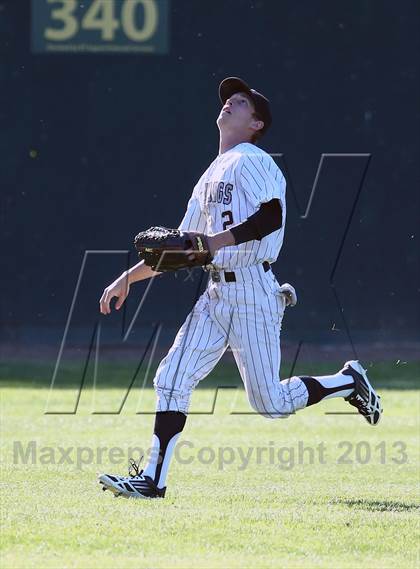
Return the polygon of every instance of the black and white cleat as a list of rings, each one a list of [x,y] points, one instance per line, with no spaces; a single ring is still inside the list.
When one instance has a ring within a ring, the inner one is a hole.
[[[355,384],[355,388],[352,394],[345,398],[349,404],[357,408],[358,412],[362,415],[370,425],[377,425],[381,417],[383,410],[381,404],[380,397],[373,388],[368,379],[366,371],[357,360],[352,360],[345,363],[341,372],[345,375],[350,375],[353,379]]]
[[[143,475],[143,470],[139,469],[139,464],[130,458],[129,476],[122,476],[106,474],[99,474],[98,479],[104,490],[109,490],[117,497],[122,496],[126,498],[138,498],[142,499],[151,498],[162,498],[165,496],[166,488],[158,488],[151,477]]]
[[[126,498],[138,498],[142,499],[151,498],[163,498],[165,495],[166,487],[161,489],[157,487],[153,480],[149,477],[141,474],[133,477],[124,477],[115,475],[101,474],[99,477],[99,482],[103,487],[104,490],[109,490],[113,493],[115,497],[122,496]]]

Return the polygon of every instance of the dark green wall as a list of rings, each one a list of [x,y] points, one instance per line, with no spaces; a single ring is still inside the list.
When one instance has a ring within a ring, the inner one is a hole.
[[[275,124],[261,145],[270,153],[283,153],[289,175],[288,214],[285,244],[275,270],[281,280],[293,283],[300,294],[300,303],[287,320],[290,332],[326,338],[334,326],[343,330],[342,313],[353,333],[390,338],[410,338],[419,330],[419,246],[420,212],[419,181],[420,83],[418,65],[419,41],[419,2],[374,0],[313,2],[229,0],[196,1],[173,0],[171,4],[169,55],[32,55],[30,51],[30,8],[26,0],[2,0],[0,15],[1,130],[2,260],[1,310],[3,338],[12,339],[17,330],[43,328],[37,340],[48,342],[46,331],[50,325],[63,329],[85,250],[130,249],[134,233],[153,224],[178,225],[194,183],[217,153],[218,81],[229,75],[240,75],[271,98]],[[193,299],[195,284],[169,275],[158,283],[143,311],[142,324],[162,320],[168,327],[179,324]],[[90,327],[97,316],[97,301],[104,286],[125,267],[124,257],[96,255],[86,273],[74,319]],[[368,153],[371,159],[339,259],[338,252],[359,187],[363,160],[336,158],[326,161],[308,218],[302,218],[322,153]],[[331,274],[337,260],[334,276],[335,294],[331,286]]]

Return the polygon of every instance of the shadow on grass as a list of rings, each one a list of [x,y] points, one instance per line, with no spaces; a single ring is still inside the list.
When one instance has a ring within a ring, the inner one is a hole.
[[[120,360],[106,361],[101,361],[98,368],[96,388],[123,388],[127,386],[153,388],[152,382],[158,363],[152,364],[145,382],[145,376],[147,364],[140,365],[134,360],[126,361],[122,355]],[[55,362],[31,362],[1,362],[0,367],[0,383],[2,387],[35,387],[46,388],[50,387],[54,370]],[[372,367],[368,369],[369,377],[377,389],[408,390],[417,389],[420,375],[420,361],[398,365],[394,362],[378,362]],[[56,378],[54,388],[72,389],[91,386],[93,381],[93,362],[79,361],[71,361],[62,364]],[[200,383],[199,389],[213,389],[217,387],[229,387],[242,386],[241,378],[235,364],[228,360],[220,363],[211,374]],[[322,375],[333,373],[342,366],[342,362],[336,364],[329,362],[305,362],[295,367],[294,375]],[[291,369],[291,362],[282,362],[281,377],[288,377]]]
[[[386,511],[393,512],[403,512],[419,510],[420,512],[420,504],[406,503],[398,501],[386,500],[378,501],[380,500],[358,499],[349,499],[347,500],[335,500],[333,504],[343,504],[355,509],[359,509],[369,511],[375,511],[382,512]]]

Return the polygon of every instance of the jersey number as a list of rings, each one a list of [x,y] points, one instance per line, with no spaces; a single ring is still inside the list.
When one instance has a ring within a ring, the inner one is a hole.
[[[223,230],[227,230],[227,226],[231,225],[234,223],[233,218],[232,211],[228,210],[222,213],[222,218],[227,218],[223,223]]]

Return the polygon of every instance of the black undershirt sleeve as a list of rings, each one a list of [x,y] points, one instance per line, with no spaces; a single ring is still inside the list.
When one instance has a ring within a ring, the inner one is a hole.
[[[252,240],[259,240],[282,227],[282,211],[281,204],[279,199],[273,199],[270,201],[262,204],[257,212],[251,216],[244,222],[233,227],[230,230],[234,236],[235,240],[235,244],[240,244]]]

